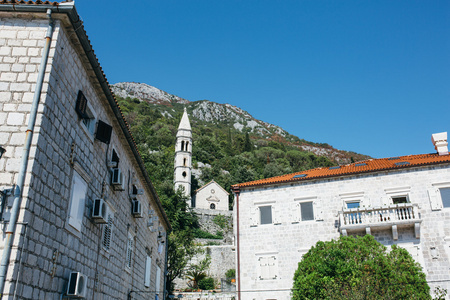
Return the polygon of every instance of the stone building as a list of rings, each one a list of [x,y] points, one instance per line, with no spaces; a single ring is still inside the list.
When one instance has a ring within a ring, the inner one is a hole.
[[[369,160],[342,166],[322,168],[234,185],[236,199],[234,207],[237,245],[237,269],[238,299],[290,299],[294,273],[301,258],[316,242],[337,239],[341,235],[356,235],[371,234],[380,242],[388,247],[395,244],[408,250],[413,257],[423,268],[432,291],[438,286],[450,290],[450,158],[447,147],[447,133],[432,135],[438,153],[395,157]]]
[[[229,193],[213,180],[203,186],[196,191],[195,202],[195,207],[199,209],[214,210],[225,211],[229,211],[229,207],[228,203]]]
[[[95,55],[73,2],[54,3],[38,1],[14,1],[0,2],[0,145],[7,150],[0,160],[1,219],[2,226],[0,280],[2,299],[65,299],[68,295],[89,299],[136,299],[163,298],[166,257],[166,238],[170,225],[153,186],[146,172],[132,136]]]

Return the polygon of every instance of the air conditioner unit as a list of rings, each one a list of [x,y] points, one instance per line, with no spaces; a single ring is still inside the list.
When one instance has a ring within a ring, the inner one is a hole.
[[[93,208],[92,213],[92,218],[94,222],[103,224],[107,223],[107,216],[109,208],[107,203],[102,199],[95,199]]]
[[[132,203],[132,213],[135,218],[142,218],[142,212],[141,201],[139,200],[133,200]]]
[[[84,298],[86,297],[87,287],[87,280],[88,280],[87,276],[86,276],[79,272],[71,272],[69,279],[67,291],[67,296],[69,296],[79,298]]]
[[[120,168],[113,168],[112,173],[111,180],[111,184],[114,186],[115,190],[119,190],[121,191],[125,190],[124,183],[123,173],[121,172]]]

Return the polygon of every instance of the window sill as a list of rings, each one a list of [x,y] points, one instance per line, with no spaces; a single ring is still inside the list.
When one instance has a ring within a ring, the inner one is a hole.
[[[81,239],[82,236],[81,231],[79,231],[73,227],[67,222],[69,221],[66,221],[64,227],[66,231],[80,239]]]

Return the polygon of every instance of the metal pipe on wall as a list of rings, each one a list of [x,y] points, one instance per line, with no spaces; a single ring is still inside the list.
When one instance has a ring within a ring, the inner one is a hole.
[[[30,148],[32,140],[34,128],[37,116],[39,102],[41,96],[46,67],[48,59],[54,28],[54,23],[51,16],[52,10],[47,8],[47,18],[49,19],[49,23],[45,37],[46,41],[43,51],[32,105],[25,139],[20,168],[18,175],[18,180],[14,190],[14,199],[11,211],[11,217],[6,232],[5,243],[5,247],[3,251],[0,266],[0,299],[3,295],[6,279],[13,241],[15,229],[18,217],[20,211],[20,207],[28,163]]]

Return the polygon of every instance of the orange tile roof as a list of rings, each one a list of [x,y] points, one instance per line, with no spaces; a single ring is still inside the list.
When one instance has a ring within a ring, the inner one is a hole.
[[[450,155],[439,156],[437,153],[431,154],[414,155],[376,159],[372,159],[341,166],[320,168],[269,178],[237,184],[232,186],[233,191],[238,189],[247,187],[286,183],[299,182],[316,179],[335,177],[389,170],[394,170],[422,166],[446,163],[450,163]]]

